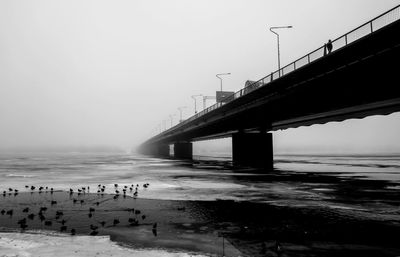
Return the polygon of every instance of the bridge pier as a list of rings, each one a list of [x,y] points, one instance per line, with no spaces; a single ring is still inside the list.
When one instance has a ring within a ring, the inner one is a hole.
[[[262,168],[273,169],[273,142],[272,133],[267,133],[263,132],[257,133],[248,133],[240,132],[232,135],[232,157],[234,165],[245,166],[249,166],[253,167]]]
[[[175,143],[174,144],[174,157],[178,159],[189,159],[189,160],[193,159],[193,144],[190,142],[177,142]]]
[[[170,157],[170,148],[168,144],[162,144],[157,146],[157,151],[156,155],[162,157]]]

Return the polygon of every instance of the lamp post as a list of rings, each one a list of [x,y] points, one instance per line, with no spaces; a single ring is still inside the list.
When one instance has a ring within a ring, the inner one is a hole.
[[[222,73],[220,74],[216,74],[216,77],[220,79],[220,89],[221,87],[220,91],[224,91],[222,89],[222,78],[218,76],[226,75],[230,75],[232,73]]]
[[[270,27],[270,31],[276,35],[277,37],[278,54],[278,65],[279,77],[281,76],[280,61],[280,51],[279,34],[276,32],[272,30],[277,29],[281,29],[288,28],[292,28],[292,26],[279,26],[277,27]]]
[[[216,99],[216,96],[203,96],[203,109],[206,109],[206,101],[210,99]]]
[[[182,119],[182,112],[184,108],[187,108],[187,106],[180,106],[182,107],[178,107],[178,109],[180,113],[180,122],[184,121]]]
[[[197,94],[199,95],[192,95],[191,97],[194,101],[194,109],[196,115],[197,112],[197,101],[196,97],[201,96],[203,95],[201,94]]]

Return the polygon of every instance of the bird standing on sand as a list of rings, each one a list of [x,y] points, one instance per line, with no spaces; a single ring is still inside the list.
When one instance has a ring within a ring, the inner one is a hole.
[[[157,236],[157,223],[154,223],[153,225],[152,232],[154,236]]]

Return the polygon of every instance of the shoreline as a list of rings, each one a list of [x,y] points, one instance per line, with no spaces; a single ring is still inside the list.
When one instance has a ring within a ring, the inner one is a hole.
[[[162,249],[168,251],[215,256],[222,256],[223,250],[226,256],[296,256],[344,256],[350,253],[354,256],[393,256],[400,255],[400,249],[395,238],[400,232],[400,222],[379,222],[378,220],[362,219],[355,215],[350,217],[342,214],[341,210],[275,206],[264,203],[238,202],[228,200],[208,201],[157,200],[119,196],[114,200],[114,195],[89,193],[78,196],[64,191],[54,191],[54,193],[23,192],[13,195],[0,196],[0,210],[14,210],[12,215],[0,214],[0,227],[25,231],[28,235],[31,230],[54,231],[70,237],[71,228],[76,230],[76,237],[89,236],[92,231],[98,231],[95,237],[108,236],[110,241],[131,249]],[[26,218],[27,230],[21,230],[18,222]],[[38,214],[43,206],[48,208],[41,213],[45,217],[41,222]],[[281,245],[282,253],[278,253],[275,248],[277,242]],[[65,219],[66,231],[60,232]],[[113,219],[118,219],[119,223],[114,226]],[[29,214],[34,214],[33,219],[27,218]],[[97,229],[90,229],[92,224]],[[30,209],[26,212],[22,212],[26,208]],[[56,213],[62,211],[62,216]],[[155,232],[153,226],[157,223]],[[106,222],[103,227],[101,221]]]

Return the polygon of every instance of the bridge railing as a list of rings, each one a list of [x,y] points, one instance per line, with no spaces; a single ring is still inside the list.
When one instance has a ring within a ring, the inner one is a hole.
[[[332,40],[333,52],[354,42],[400,19],[400,4],[382,14],[337,38]],[[279,70],[277,70],[253,83],[241,89],[229,97],[225,99],[225,103],[227,103],[241,97],[258,88],[266,85],[279,78],[292,72],[293,71],[311,63],[327,55],[327,50],[324,45],[319,48],[309,53],[289,64],[283,67]],[[209,107],[194,115],[171,128],[159,134],[162,135],[169,132],[169,130],[178,128],[189,122],[198,118],[222,106],[222,103],[217,103]]]

